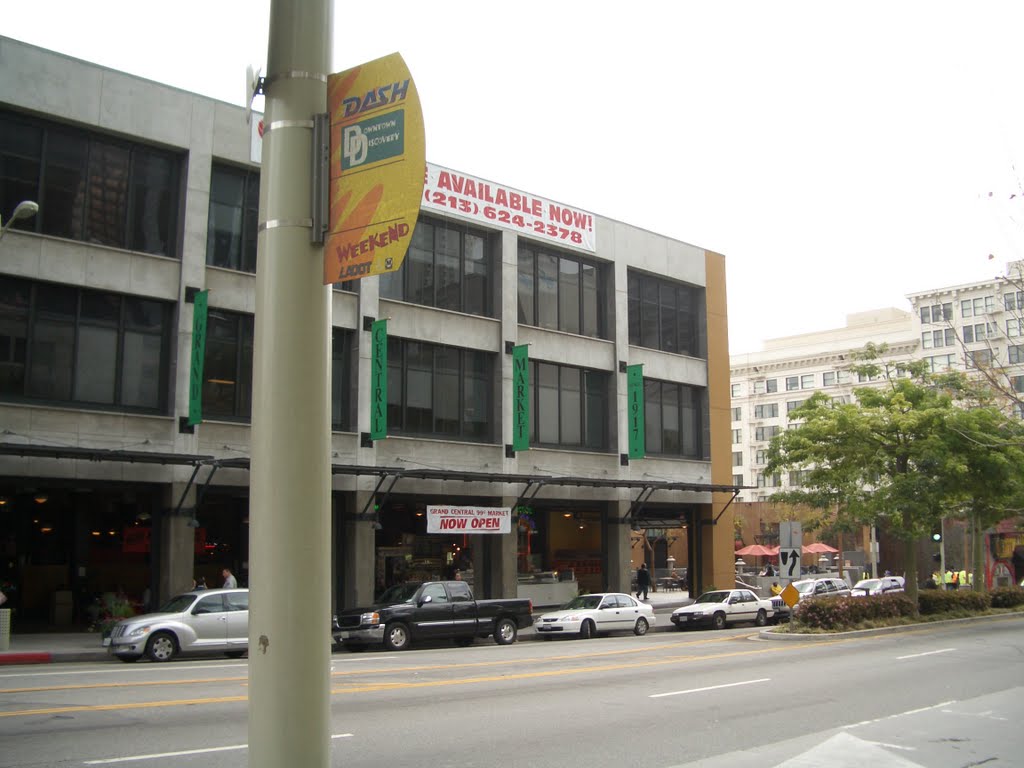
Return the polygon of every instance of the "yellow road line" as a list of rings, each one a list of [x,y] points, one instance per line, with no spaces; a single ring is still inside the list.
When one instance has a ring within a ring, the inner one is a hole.
[[[331,690],[331,694],[364,693],[389,690],[408,690],[437,687],[558,677],[588,674],[605,671],[674,665],[703,661],[797,650],[792,645],[785,645],[707,655],[673,656],[665,659],[636,661],[632,660],[628,663],[596,665],[567,669],[539,671],[435,681],[356,684]],[[0,712],[0,718],[85,712],[119,711],[133,709],[244,702],[248,700],[248,696],[239,696],[98,705],[81,705]],[[838,640],[830,642],[853,642],[850,640]],[[603,656],[608,654],[601,653],[593,655]]]

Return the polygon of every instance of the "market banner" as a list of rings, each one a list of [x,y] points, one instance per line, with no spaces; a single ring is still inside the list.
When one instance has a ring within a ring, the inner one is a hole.
[[[645,422],[643,368],[642,364],[627,366],[628,433],[628,458],[637,459],[645,457]]]
[[[187,422],[192,427],[202,422],[202,392],[208,312],[208,299],[209,291],[199,291],[195,296],[193,310],[193,327],[189,390],[189,406]]]
[[[371,360],[371,389],[370,393],[371,413],[370,417],[371,425],[371,431],[370,435],[372,440],[382,439],[387,436],[387,363],[388,359],[387,342],[387,319],[382,319],[373,322],[371,328],[372,339]]]
[[[427,505],[427,533],[503,534],[511,532],[511,508],[479,507],[460,507]]]
[[[512,446],[514,451],[524,451],[529,449],[530,409],[530,392],[528,346],[524,345],[513,346],[512,358],[513,372],[513,441]]]
[[[330,124],[329,197],[329,230],[324,250],[323,283],[330,284],[398,270],[404,259],[417,220],[424,182],[425,134],[418,92],[401,54],[395,53],[328,77],[328,108]]]
[[[572,246],[594,253],[596,246],[593,215],[578,209],[535,196],[503,185],[470,176],[428,163],[426,167],[426,182],[423,189],[423,207],[450,215],[454,214],[490,226],[496,226],[562,246]]]

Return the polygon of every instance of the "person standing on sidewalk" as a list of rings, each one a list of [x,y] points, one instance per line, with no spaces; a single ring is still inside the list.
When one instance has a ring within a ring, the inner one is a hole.
[[[647,568],[646,562],[642,563],[637,572],[637,598],[640,599],[643,594],[642,600],[648,600],[648,594],[651,582],[650,573]]]
[[[224,589],[233,589],[237,588],[237,580],[229,568],[223,568],[222,575],[224,579],[223,586]]]

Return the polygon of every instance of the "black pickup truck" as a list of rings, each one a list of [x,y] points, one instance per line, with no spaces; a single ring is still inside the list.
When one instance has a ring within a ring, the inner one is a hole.
[[[492,635],[498,644],[512,644],[517,638],[519,630],[532,624],[532,601],[525,599],[474,600],[469,584],[461,581],[435,581],[431,582],[409,582],[389,588],[372,607],[346,610],[340,613],[333,631],[334,640],[350,650],[361,650],[371,644],[383,644],[388,650],[405,650],[415,641],[453,639],[460,645],[471,645],[476,637]]]

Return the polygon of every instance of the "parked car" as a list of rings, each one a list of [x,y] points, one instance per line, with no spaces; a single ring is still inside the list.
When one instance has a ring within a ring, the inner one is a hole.
[[[884,577],[863,579],[857,582],[850,590],[852,596],[864,596],[885,594],[904,591],[904,586],[901,577],[886,576]]]
[[[799,593],[801,601],[811,597],[834,596],[850,596],[851,592],[849,584],[843,579],[831,577],[815,578],[793,581],[792,585]]]
[[[618,631],[631,631],[637,636],[645,635],[656,622],[653,607],[649,604],[643,603],[624,593],[593,593],[576,597],[555,611],[542,614],[533,624],[539,636],[546,640],[558,635],[574,635],[586,639],[604,633]]]
[[[249,589],[216,589],[187,592],[172,598],[158,611],[125,619],[114,625],[109,636],[103,640],[109,653],[126,662],[135,662],[144,655],[156,662],[168,661],[180,653],[201,652],[222,652],[231,657],[240,657],[248,651]]]
[[[709,591],[702,594],[693,603],[674,610],[670,618],[677,629],[682,630],[696,626],[711,626],[717,629],[723,629],[729,624],[741,622],[752,622],[759,626],[765,626],[775,615],[775,609],[771,600],[761,599],[750,589],[734,589]]]
[[[512,644],[517,638],[519,630],[532,624],[532,602],[528,599],[503,599],[475,600],[468,583],[461,581],[434,581],[430,582],[409,582],[389,588],[374,606],[347,610],[338,614],[333,633],[335,640],[350,650],[359,651],[372,644],[383,644],[388,650],[405,650],[418,640],[454,639],[458,644],[469,645],[478,637],[493,636],[497,644]]]

